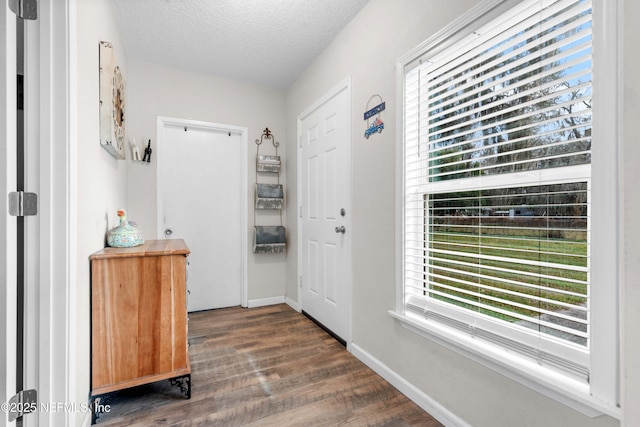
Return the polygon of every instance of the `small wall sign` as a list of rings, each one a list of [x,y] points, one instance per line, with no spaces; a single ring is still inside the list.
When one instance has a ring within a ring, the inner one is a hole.
[[[364,113],[364,120],[366,120],[376,114],[384,110],[385,108],[386,103],[382,101],[382,103],[369,110]]]
[[[364,119],[367,123],[367,127],[364,133],[365,138],[368,139],[372,135],[376,133],[381,133],[384,128],[384,124],[380,118],[380,113],[385,110],[386,104],[380,95],[375,94],[370,97],[366,107],[367,109],[364,113]],[[380,102],[372,108],[369,107],[374,99]]]

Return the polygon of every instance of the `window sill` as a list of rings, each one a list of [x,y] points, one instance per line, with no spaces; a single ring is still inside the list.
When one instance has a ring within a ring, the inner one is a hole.
[[[490,343],[474,339],[470,336],[434,321],[427,320],[411,313],[402,314],[392,310],[388,312],[390,316],[400,321],[403,327],[429,340],[437,343],[542,394],[555,401],[571,408],[591,418],[607,415],[620,420],[620,408],[608,404],[590,395],[588,386],[570,378],[565,377],[515,354],[510,353]]]

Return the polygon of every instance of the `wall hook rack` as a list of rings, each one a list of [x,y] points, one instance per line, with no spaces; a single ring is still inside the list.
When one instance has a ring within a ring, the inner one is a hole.
[[[277,253],[286,251],[286,230],[283,225],[282,216],[282,210],[284,207],[284,189],[280,182],[279,175],[281,168],[281,161],[278,155],[278,150],[279,144],[270,130],[265,128],[260,138],[255,140],[257,146],[256,155],[256,186],[254,216],[254,245],[253,249],[254,253]],[[280,225],[257,225],[257,210],[276,209],[280,211]],[[260,155],[260,147],[266,140],[270,140],[275,150],[275,155]],[[259,173],[272,174],[276,174],[277,184],[261,183],[259,182]]]

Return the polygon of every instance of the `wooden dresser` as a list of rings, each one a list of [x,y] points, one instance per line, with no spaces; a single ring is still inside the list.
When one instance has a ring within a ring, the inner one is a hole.
[[[105,248],[90,256],[91,270],[91,397],[130,387],[171,378],[189,399],[191,391],[187,336],[186,279],[186,258],[190,252],[184,241],[180,239],[168,240],[152,240],[133,248]]]

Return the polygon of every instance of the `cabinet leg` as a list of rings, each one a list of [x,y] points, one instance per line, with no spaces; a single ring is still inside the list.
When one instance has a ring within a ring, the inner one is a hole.
[[[92,397],[90,403],[91,417],[91,425],[97,424],[96,423],[101,414],[105,412],[109,412],[110,408],[108,395],[97,397]]]
[[[179,387],[182,394],[184,394],[187,399],[191,399],[191,374],[188,374],[181,377],[174,378],[169,380],[171,385]]]
[[[98,416],[95,410],[95,403],[96,399],[92,397],[90,405],[91,415],[91,425],[93,425],[96,423]]]

